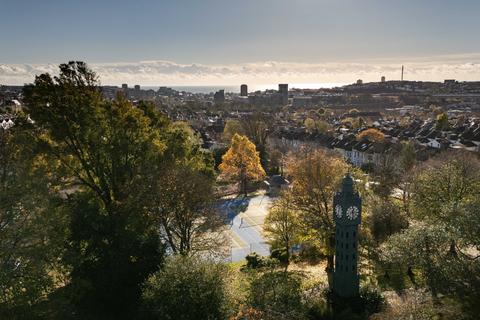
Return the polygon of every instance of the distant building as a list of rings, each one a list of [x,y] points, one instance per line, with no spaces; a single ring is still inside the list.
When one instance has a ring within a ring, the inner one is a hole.
[[[384,83],[386,80],[385,76],[382,76],[381,78],[381,82]]]
[[[278,86],[279,90],[278,90],[281,96],[282,100],[282,104],[288,104],[288,84],[279,84]]]
[[[140,85],[135,85],[134,88],[135,91],[140,91]]]
[[[242,84],[240,87],[240,96],[248,96],[248,86],[246,84]]]
[[[363,80],[362,79],[358,79],[356,82],[357,85],[362,85],[363,84]]]
[[[310,96],[294,96],[292,100],[292,106],[297,108],[304,107],[308,107],[312,106],[312,97]]]
[[[221,90],[220,90],[216,92],[215,91],[214,98],[214,102],[217,103],[223,103],[225,100],[225,94],[223,89]]]
[[[454,79],[445,79],[444,82],[445,85],[449,85],[456,84],[456,80]]]
[[[124,83],[126,84],[122,84],[121,86],[123,90],[127,90],[128,88],[128,84]]]

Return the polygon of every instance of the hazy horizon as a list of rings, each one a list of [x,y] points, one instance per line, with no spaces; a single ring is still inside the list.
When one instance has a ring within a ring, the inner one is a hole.
[[[47,72],[57,73],[58,64],[73,60],[86,61],[99,75],[102,83],[118,85],[125,82],[146,85],[174,84],[179,85],[231,85],[241,83],[256,85],[285,82],[290,83],[352,83],[359,79],[366,81],[378,81],[382,75],[389,79],[400,79],[400,66],[405,64],[405,80],[441,81],[447,78],[469,81],[480,79],[480,42],[476,41],[480,27],[480,2],[472,0],[432,0],[391,2],[376,0],[299,0],[294,2],[283,0],[259,0],[229,1],[212,0],[156,1],[152,0],[122,1],[105,0],[101,1],[85,0],[80,4],[71,1],[49,0],[42,1],[24,0],[3,0],[0,13],[0,29],[8,31],[0,33],[0,84],[20,84],[32,82],[36,74]]]

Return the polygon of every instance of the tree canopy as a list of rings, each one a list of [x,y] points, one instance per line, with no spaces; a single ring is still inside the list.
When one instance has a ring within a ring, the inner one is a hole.
[[[385,139],[385,135],[379,130],[375,128],[371,128],[364,130],[359,133],[357,138],[359,139],[357,140],[363,140],[361,139],[367,138],[372,141],[381,142],[383,142]]]
[[[255,146],[246,136],[235,134],[232,139],[231,145],[228,151],[222,158],[222,164],[220,164],[219,168],[224,175],[232,179],[238,179],[241,186],[241,192],[245,195],[247,195],[247,181],[259,181],[265,176],[265,172],[260,162],[260,158]]]

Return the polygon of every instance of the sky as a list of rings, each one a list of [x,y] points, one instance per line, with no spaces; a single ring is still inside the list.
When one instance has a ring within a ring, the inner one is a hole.
[[[211,0],[81,0],[0,0],[0,84],[20,84],[33,81],[35,74],[57,72],[59,63],[74,60],[84,60],[98,73],[103,84],[137,83],[147,85],[234,85],[242,83],[261,84],[285,82],[294,83],[351,83],[360,78],[366,81],[378,81],[383,74],[388,79],[399,79],[401,66],[405,64],[405,78],[411,80],[429,80],[440,81],[446,78],[462,80],[480,80],[480,1],[476,0]]]

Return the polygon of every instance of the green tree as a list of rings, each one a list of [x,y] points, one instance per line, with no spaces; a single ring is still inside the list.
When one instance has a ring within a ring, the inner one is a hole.
[[[409,267],[422,272],[427,286],[432,292],[434,296],[447,286],[449,277],[446,262],[449,244],[448,237],[439,226],[430,226],[418,223],[400,233],[390,237],[385,246],[383,259],[388,262],[406,272]],[[411,272],[410,277],[411,281],[416,285],[420,277],[416,277]]]
[[[151,211],[158,223],[162,231],[160,235],[169,248],[173,253],[186,254],[202,252],[216,252],[222,248],[223,239],[219,230],[224,224],[221,216],[213,206],[214,196],[214,178],[212,174],[208,174],[190,167],[177,165],[167,169],[155,190],[152,201]]]
[[[306,118],[304,122],[305,127],[308,133],[312,133],[316,131],[316,124],[314,119],[310,118]]]
[[[0,293],[0,318],[10,319],[31,318],[35,317],[35,306],[39,303],[46,300],[48,294],[65,281],[68,271],[63,266],[59,258],[62,254],[64,248],[63,244],[66,238],[65,229],[68,222],[62,211],[58,207],[59,195],[56,191],[56,185],[52,183],[52,174],[49,167],[54,165],[41,156],[36,156],[29,136],[34,129],[24,115],[20,115],[14,120],[16,125],[8,130],[0,129]]]
[[[243,129],[244,135],[248,137],[255,145],[256,149],[259,153],[261,164],[263,168],[267,168],[268,161],[267,148],[267,140],[271,132],[269,123],[271,123],[271,119],[269,119],[262,113],[256,112],[251,115],[243,117],[241,123]]]
[[[380,243],[387,239],[392,235],[408,227],[408,221],[406,215],[401,212],[400,208],[388,199],[382,198],[374,198],[369,201],[371,208],[371,214],[369,218],[371,224],[370,226],[372,234],[377,243]]]
[[[245,133],[244,127],[243,127],[241,122],[237,120],[227,120],[225,124],[225,125],[222,136],[222,140],[227,143],[230,143],[234,135],[237,134],[244,135]]]
[[[269,211],[265,219],[264,228],[263,228],[271,242],[271,244],[281,248],[285,248],[286,252],[286,262],[285,270],[287,270],[292,246],[298,242],[301,231],[297,213],[290,200],[287,195],[285,195],[277,200]]]
[[[480,245],[479,240],[475,235],[480,229],[480,225],[472,220],[471,216],[479,202],[478,197],[480,190],[480,162],[477,157],[467,153],[459,153],[454,152],[444,154],[427,162],[417,175],[414,184],[412,200],[413,204],[413,212],[416,218],[442,226],[451,239],[452,245],[451,249],[453,253],[471,245]]]
[[[161,260],[162,252],[154,225],[149,219],[142,200],[148,198],[150,181],[156,180],[155,175],[168,159],[164,154],[171,149],[162,131],[168,123],[149,108],[137,108],[120,96],[112,101],[105,101],[98,90],[97,76],[81,61],[60,65],[60,75],[55,77],[45,74],[36,77],[34,84],[25,88],[25,101],[27,109],[40,131],[32,140],[40,146],[39,154],[55,161],[60,165],[58,184],[60,189],[70,194],[66,207],[71,215],[70,233],[65,260],[72,267],[70,287],[74,293],[72,298],[82,314],[106,318],[130,318],[134,313],[140,297],[140,285],[149,274],[156,269]]]
[[[185,320],[192,319],[225,319],[230,315],[232,303],[228,288],[229,274],[224,265],[205,261],[199,258],[180,256],[168,258],[162,269],[148,278],[143,289],[143,299],[144,311],[154,319],[180,319]]]
[[[446,113],[442,112],[443,113],[438,114],[436,118],[436,128],[440,130],[448,130],[450,126],[448,118],[448,116]]]
[[[386,260],[395,262],[404,267],[409,265],[417,269],[424,275],[427,286],[436,299],[438,293],[447,294],[457,298],[469,311],[478,310],[478,306],[475,302],[480,296],[480,278],[477,274],[480,270],[480,264],[478,252],[480,245],[480,225],[478,218],[480,203],[477,196],[480,188],[480,162],[475,156],[466,153],[450,152],[430,160],[419,169],[415,178],[412,199],[412,217],[415,219],[405,231],[390,238],[387,242],[386,250],[387,254]]]
[[[415,148],[412,142],[406,142],[402,143],[402,147],[400,155],[400,169],[401,175],[399,184],[402,194],[402,198],[403,210],[409,217],[410,213],[410,204],[412,183],[414,179],[415,174],[413,174],[414,169],[417,163],[417,158]]]
[[[373,171],[374,178],[377,183],[372,186],[372,191],[377,195],[385,199],[391,196],[394,189],[398,187],[400,183],[401,177],[401,169],[398,162],[397,158],[394,154],[390,153],[383,154],[383,156],[379,164],[374,167],[374,173]]]
[[[228,151],[222,158],[222,163],[219,167],[223,174],[228,177],[234,179],[238,179],[240,183],[242,193],[247,197],[247,181],[252,180],[257,181],[261,179],[265,176],[265,172],[260,162],[260,158],[255,146],[246,136],[242,136],[235,134],[232,139],[231,145]]]
[[[250,283],[249,298],[249,304],[257,310],[261,311],[263,315],[262,319],[297,319],[302,318],[303,310],[302,299],[302,282],[303,276],[299,273],[276,271],[272,269],[263,273],[259,273],[254,276]]]

